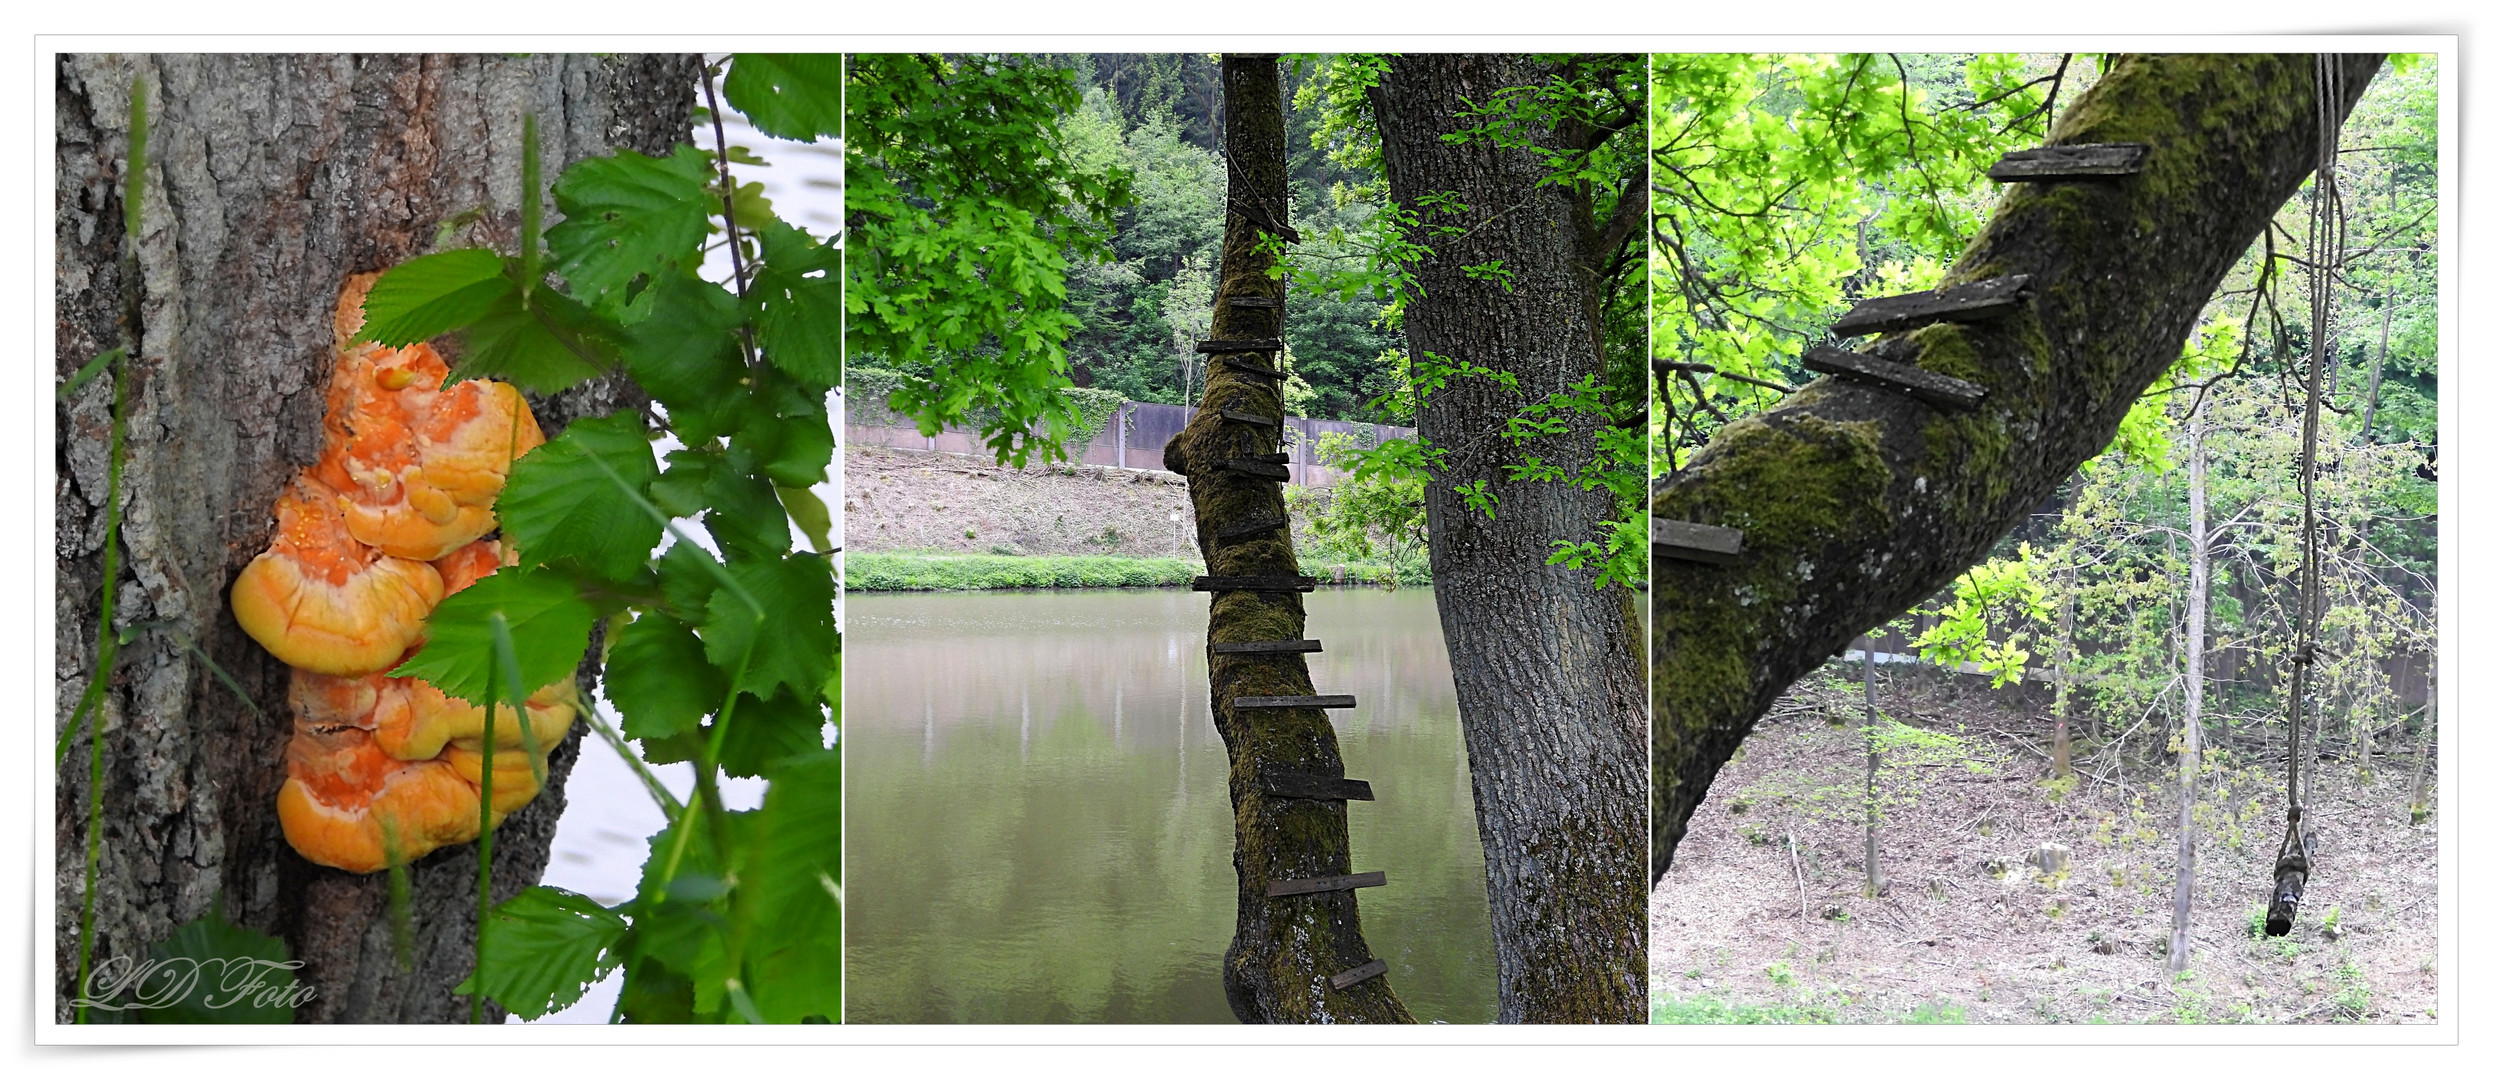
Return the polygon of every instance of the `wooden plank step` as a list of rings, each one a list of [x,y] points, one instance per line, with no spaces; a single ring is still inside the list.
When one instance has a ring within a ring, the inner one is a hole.
[[[1386,973],[1387,965],[1383,960],[1377,959],[1329,977],[1330,985],[1337,990],[1344,989]]]
[[[1228,370],[1250,375],[1260,376],[1277,380],[1283,378],[1283,373],[1276,369],[1231,357],[1222,359]]]
[[[1208,575],[1194,577],[1192,587],[1194,591],[1222,592],[1227,591],[1313,591],[1318,578],[1310,576],[1230,576]]]
[[[1239,308],[1262,309],[1276,309],[1282,307],[1282,301],[1279,297],[1261,296],[1239,296],[1229,298],[1225,301],[1231,306]]]
[[[1281,237],[1285,242],[1295,244],[1301,242],[1301,235],[1291,226],[1279,222],[1262,207],[1250,202],[1231,201],[1230,208],[1264,231]]]
[[[2041,147],[2009,153],[1988,169],[1986,175],[1996,182],[2035,182],[2102,178],[2136,174],[2141,171],[2148,148],[2144,143],[2100,143]]]
[[[1285,518],[1270,518],[1246,522],[1220,528],[1214,534],[1216,539],[1231,539],[1272,530],[1278,528],[1285,528],[1291,523]]]
[[[1355,779],[1331,777],[1283,769],[1265,769],[1261,774],[1261,789],[1268,794],[1291,798],[1332,801],[1347,800],[1375,801],[1370,782]]]
[[[1910,365],[1828,347],[1818,347],[1807,351],[1802,358],[1802,365],[1810,370],[1870,383],[1943,408],[1961,410],[1974,407],[1988,391],[1976,383]]]
[[[1318,639],[1248,642],[1212,642],[1211,651],[1215,654],[1269,654],[1322,652],[1321,643]]]
[[[1354,695],[1294,695],[1290,696],[1239,696],[1231,700],[1232,708],[1294,708],[1347,709],[1356,707]]]
[[[1268,479],[1287,481],[1290,477],[1290,470],[1286,465],[1272,464],[1252,460],[1234,459],[1223,462],[1223,468],[1227,471],[1238,474]]]
[[[1945,288],[1871,299],[1862,302],[1835,324],[1831,332],[1840,338],[1892,332],[1942,321],[1966,321],[2000,317],[2016,309],[2026,296],[2030,275],[2018,274]]]
[[[1212,339],[1199,342],[1195,350],[1198,354],[1214,354],[1260,352],[1273,352],[1282,349],[1282,341],[1277,338],[1258,339]]]
[[[1742,549],[1742,532],[1736,529],[1675,520],[1655,518],[1652,522],[1651,539],[1655,556],[1726,565],[1735,562]]]
[[[1311,878],[1274,880],[1267,885],[1267,898],[1384,886],[1387,877],[1382,871]]]
[[[1277,418],[1225,408],[1219,411],[1222,417],[1229,420],[1267,427],[1278,427],[1280,422]]]

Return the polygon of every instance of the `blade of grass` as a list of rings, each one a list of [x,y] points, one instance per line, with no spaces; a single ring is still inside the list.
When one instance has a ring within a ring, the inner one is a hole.
[[[628,498],[680,542],[708,553],[696,544],[662,512],[647,500],[597,455],[589,454],[587,458]],[[729,591],[745,604],[758,622],[764,618],[765,611],[756,598],[714,558],[704,558],[703,565],[721,587]]]
[[[489,695],[485,703],[481,756],[477,886],[478,908],[475,936],[475,968],[480,974],[488,960],[488,942],[491,914],[491,872],[493,787],[494,771],[493,762],[497,699]],[[484,981],[480,976],[476,981],[479,988],[471,995],[470,1024],[483,1024]],[[488,657],[487,687],[491,687],[500,680],[498,651]]]
[[[101,604],[99,608],[97,665],[75,719],[93,715],[77,985],[83,996],[91,971],[94,937],[95,884],[99,866],[102,829],[103,744],[101,691],[109,680],[119,644],[111,626],[116,612],[120,510],[119,494],[127,419],[127,378],[116,374],[108,460],[108,481]],[[139,280],[136,250],[140,239],[147,153],[146,85],[143,78],[133,78],[130,97],[128,154],[123,180],[125,238],[121,254],[123,354],[138,340]],[[87,1023],[88,1007],[81,1004],[73,1019],[80,1024]]]
[[[664,812],[670,824],[674,823],[684,814],[684,806],[664,786],[641,760],[638,754],[616,730],[593,707],[584,714],[593,731],[613,749],[615,753],[627,763]]]
[[[98,355],[83,366],[57,389],[56,400],[66,401],[88,382],[126,354],[124,349],[116,347]]]
[[[541,793],[547,780],[542,750],[527,712],[526,691],[520,686],[519,667],[514,644],[507,620],[500,611],[489,615],[489,624],[493,632],[496,656],[500,670],[504,675],[504,690],[521,732],[521,740],[530,764],[532,776]]]

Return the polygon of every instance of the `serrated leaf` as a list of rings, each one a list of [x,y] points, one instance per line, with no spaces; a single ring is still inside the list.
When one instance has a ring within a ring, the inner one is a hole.
[[[665,739],[698,728],[702,720],[726,698],[726,678],[704,658],[700,639],[684,624],[661,613],[648,612],[617,630],[605,671],[605,691],[624,716],[623,730],[628,737],[645,740]]]
[[[521,685],[538,688],[570,677],[586,650],[588,633],[597,616],[594,608],[579,598],[572,584],[554,575],[511,566],[503,569],[444,599],[427,622],[427,640],[421,651],[389,674],[420,677],[450,696],[481,702],[494,694],[487,680],[488,661],[495,647],[489,617],[499,611],[507,620],[519,660]]]
[[[723,671],[734,672],[749,649],[751,657],[737,688],[768,699],[784,686],[809,699],[816,694],[839,649],[839,636],[831,618],[835,594],[827,557],[799,553],[788,558],[731,562],[727,572],[763,605],[763,618],[757,621],[739,598],[714,596],[701,631],[707,657]]]
[[[842,874],[842,782],[839,752],[819,749],[779,761],[770,774],[770,786],[762,808],[748,825],[749,852],[741,886],[753,890],[753,912],[746,963],[753,974],[753,997],[766,1022],[781,1023],[840,1018],[842,911],[827,883],[836,885]]]
[[[716,561],[706,552],[695,545],[679,542],[669,547],[659,560],[658,570],[660,588],[672,615],[694,626],[706,621],[709,602],[719,583],[715,575]],[[727,603],[737,603],[731,596]]]
[[[668,408],[671,418],[687,410],[715,409],[725,397],[739,396],[745,371],[738,359],[734,334],[740,318],[735,297],[719,286],[680,272],[663,275],[650,291],[650,315],[633,326],[626,335],[625,366],[635,380]]]
[[[811,387],[827,387],[841,381],[842,288],[839,251],[784,223],[772,222],[759,230],[763,259],[745,301],[752,310],[756,339],[765,361]]]
[[[295,972],[302,964],[292,960],[283,940],[231,925],[214,910],[178,928],[168,940],[149,947],[148,954],[157,966],[152,977],[136,979],[128,1015],[154,1023],[201,1024],[291,1024],[296,1000],[302,995]],[[99,992],[109,988],[111,968],[99,968],[90,985]]]
[[[644,490],[659,474],[639,417],[629,412],[574,422],[557,438],[516,461],[497,507],[504,531],[529,558],[550,565],[567,564],[611,581],[627,581],[641,573],[664,530],[661,525],[631,503],[590,457],[598,458],[636,492]]]
[[[547,886],[532,886],[494,909],[486,952],[478,968],[453,991],[462,995],[480,991],[522,1019],[535,1020],[577,1002],[589,986],[610,973],[621,959],[611,950],[629,928],[623,918],[582,895]]]
[[[462,249],[412,259],[383,273],[364,299],[365,322],[357,338],[398,348],[468,326],[495,310],[505,300],[516,296],[516,285],[505,271],[505,259],[487,249]]]
[[[710,506],[702,519],[705,527],[729,558],[772,558],[788,550],[790,543],[788,519],[768,481],[722,468],[712,471],[705,494]]]
[[[655,158],[621,149],[612,157],[588,159],[568,167],[553,188],[565,220],[547,231],[546,239],[557,270],[583,300],[610,310],[620,307],[621,291],[636,278],[657,268],[695,268],[710,227],[709,218],[717,209],[717,200],[705,187],[711,177],[708,155],[689,146],[680,146],[666,158]]]
[[[815,391],[774,377],[755,389],[755,407],[727,452],[729,467],[737,472],[762,476],[777,484],[806,487],[824,480],[835,442],[822,402]]]
[[[740,53],[735,56],[721,88],[728,105],[746,117],[757,129],[775,137],[808,143],[841,131],[842,74],[839,54],[774,54]]]
[[[721,746],[719,765],[731,776],[752,777],[770,775],[779,761],[823,748],[822,729],[826,718],[820,706],[799,694],[784,694],[766,701],[741,693]]]
[[[470,323],[460,338],[466,347],[458,369],[458,376],[499,378],[541,395],[557,392],[603,372],[606,363],[598,358],[604,329],[586,308],[550,289],[538,289],[524,305],[516,289],[500,297],[487,312]]]
[[[832,523],[827,505],[808,487],[779,485],[775,488],[788,517],[793,520],[804,533],[814,550],[818,552],[828,552],[831,546],[829,536]]]

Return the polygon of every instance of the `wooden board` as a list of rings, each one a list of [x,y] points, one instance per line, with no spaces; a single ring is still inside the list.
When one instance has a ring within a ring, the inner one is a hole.
[[[1229,539],[1287,527],[1290,523],[1288,519],[1280,518],[1270,518],[1228,526],[1218,529],[1214,534],[1216,539]]]
[[[1830,331],[1839,338],[1891,332],[1942,321],[1970,321],[1998,317],[2014,311],[2024,300],[2031,276],[2020,274],[1969,283],[1947,288],[1865,300],[1837,322]]]
[[[1330,985],[1337,990],[1344,989],[1386,973],[1388,965],[1380,958],[1330,977]]]
[[[1292,696],[1239,696],[1231,700],[1232,708],[1356,708],[1355,697],[1351,695],[1296,695]]]
[[[1972,382],[1909,365],[1823,346],[1807,350],[1802,359],[1802,365],[1810,370],[1873,384],[1943,408],[1961,410],[1976,406],[1987,392],[1985,388]]]
[[[1266,769],[1260,774],[1262,790],[1268,794],[1291,798],[1332,801],[1347,800],[1375,801],[1371,786],[1367,781],[1347,778],[1327,777],[1292,770]]]
[[[2136,174],[2141,171],[2148,148],[2144,143],[2105,143],[2050,146],[2013,152],[2004,156],[1987,171],[1986,175],[1995,181],[2014,182],[2096,179]]]
[[[1273,309],[1282,306],[1281,298],[1265,296],[1239,296],[1226,299],[1229,305],[1240,308]]]
[[[1198,343],[1195,350],[1199,354],[1248,353],[1253,352],[1274,352],[1282,349],[1282,342],[1276,338],[1261,339],[1223,339],[1205,340]]]
[[[1226,408],[1219,411],[1222,417],[1229,420],[1268,427],[1279,427],[1279,419]]]
[[[1656,518],[1651,523],[1651,538],[1655,556],[1719,564],[1734,563],[1742,548],[1742,532],[1736,529],[1675,520]]]
[[[1310,878],[1277,880],[1268,883],[1267,898],[1384,886],[1387,878],[1382,871]]]
[[[1322,652],[1321,643],[1319,639],[1302,639],[1256,642],[1212,642],[1211,651],[1215,654],[1249,654]]]
[[[1312,591],[1318,579],[1311,576],[1225,576],[1209,575],[1194,577],[1192,587],[1194,591]]]
[[[1223,463],[1223,467],[1226,471],[1244,475],[1276,480],[1288,480],[1291,474],[1287,466],[1250,460],[1234,459]]]

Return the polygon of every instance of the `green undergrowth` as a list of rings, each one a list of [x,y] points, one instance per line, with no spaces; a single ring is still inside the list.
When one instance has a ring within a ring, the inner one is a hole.
[[[1787,1025],[1855,1023],[1928,1024],[1960,1024],[1966,1022],[1964,1007],[1941,1000],[1925,1003],[1908,1012],[1872,1020],[1848,1020],[1839,1016],[1835,1001],[1806,1000],[1796,1003],[1744,1003],[1703,995],[1658,997],[1651,1006],[1650,1024],[1703,1025]]]
[[[983,555],[924,552],[852,552],[846,556],[847,589],[854,592],[964,590],[1032,588],[1183,588],[1206,571],[1200,562],[1172,557]],[[1399,567],[1376,563],[1343,564],[1346,583],[1366,586],[1397,585],[1425,586],[1428,582],[1425,560]],[[1331,577],[1331,564],[1307,564],[1306,573],[1322,578]]]

